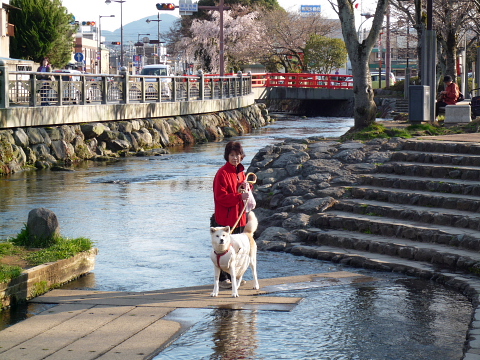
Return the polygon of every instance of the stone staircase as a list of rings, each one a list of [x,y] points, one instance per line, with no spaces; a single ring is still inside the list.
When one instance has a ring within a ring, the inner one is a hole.
[[[475,143],[464,143],[412,140],[403,144],[401,150],[394,152],[389,162],[378,164],[376,172],[363,175],[357,185],[345,187],[346,191],[334,206],[328,210],[314,215],[310,218],[310,227],[299,231],[301,242],[289,250],[293,253],[341,263],[352,266],[404,273],[437,281],[449,285],[469,296],[475,309],[465,347],[465,359],[480,360],[480,309],[478,311],[480,286],[480,146]]]
[[[304,235],[302,241],[314,245],[325,245],[338,248],[340,252],[351,249],[360,251],[427,263],[432,271],[461,271],[470,276],[477,276],[480,272],[480,171],[480,146],[472,145],[467,146],[455,143],[422,142],[417,140],[405,142],[402,150],[394,153],[390,162],[378,165],[376,173],[362,175],[360,184],[346,187],[346,192],[330,210],[313,216],[310,223],[322,231],[310,229],[313,234]]]
[[[408,99],[396,99],[394,112],[397,113],[408,113],[409,111],[409,103]]]

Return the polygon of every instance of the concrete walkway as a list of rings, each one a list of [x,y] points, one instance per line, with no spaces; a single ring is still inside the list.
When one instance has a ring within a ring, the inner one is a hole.
[[[209,297],[214,285],[137,293],[133,292],[112,292],[69,290],[54,290],[31,301],[37,303],[57,305],[0,332],[0,360],[17,360],[21,359],[36,360],[44,359],[53,360],[68,360],[109,359],[136,360],[150,359],[182,333],[188,325],[180,320],[174,321],[175,317],[164,318],[178,308],[206,308],[255,309],[277,311],[289,311],[303,299],[296,297],[280,297],[267,295],[301,283],[315,282],[315,286],[328,286],[375,280],[370,277],[350,272],[337,272],[259,280],[261,290],[249,290],[254,283],[248,282],[239,289],[240,297],[236,298],[231,297],[231,290],[222,290],[217,298]]]

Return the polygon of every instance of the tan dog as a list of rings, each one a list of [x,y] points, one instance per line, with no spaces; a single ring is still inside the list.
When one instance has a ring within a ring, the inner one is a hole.
[[[230,227],[211,227],[212,250],[211,259],[214,265],[214,289],[210,296],[214,297],[218,296],[219,288],[219,277],[222,270],[230,274],[232,283],[232,297],[239,297],[238,290],[244,274],[248,267],[252,268],[254,283],[254,289],[259,289],[256,267],[256,263],[257,247],[253,235],[258,226],[258,220],[252,211],[248,213],[248,221],[242,234],[230,234]]]

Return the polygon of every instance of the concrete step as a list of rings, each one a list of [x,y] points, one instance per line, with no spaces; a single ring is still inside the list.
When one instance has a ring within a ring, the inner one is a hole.
[[[418,261],[382,254],[327,245],[310,245],[302,243],[292,243],[286,251],[295,255],[301,256],[339,263],[353,267],[370,269],[381,271],[402,273],[439,282],[449,286],[468,296],[476,303],[478,300],[478,294],[480,291],[480,280],[478,276],[452,271],[437,264],[424,261]]]
[[[415,192],[420,191],[424,191],[463,195],[467,195],[473,199],[480,197],[480,185],[478,181],[457,179],[435,178],[429,178],[417,176],[393,174],[378,173],[376,174],[365,174],[360,178],[361,186],[373,186],[382,188],[401,189],[410,190]]]
[[[419,221],[403,220],[377,217],[369,215],[355,214],[335,210],[324,213],[319,213],[310,217],[310,225],[323,229],[328,229],[345,230],[367,234],[374,234],[389,237],[394,241],[398,238],[427,243],[441,244],[468,250],[476,251],[480,250],[480,232],[472,229],[458,228],[450,226],[425,224]]]
[[[391,161],[394,162],[414,162],[436,164],[446,165],[450,165],[475,166],[480,166],[480,155],[465,154],[451,153],[428,153],[416,151],[399,151],[392,154]]]
[[[395,103],[395,112],[408,112],[409,110],[409,104],[408,100],[397,99]]]
[[[402,150],[411,150],[418,151],[426,153],[456,153],[467,154],[480,155],[480,144],[472,142],[439,141],[433,140],[411,139],[406,142],[402,144]]]
[[[480,253],[451,247],[446,245],[427,243],[421,243],[405,239],[396,239],[392,242],[392,238],[379,235],[365,234],[344,230],[328,229],[324,230],[316,229],[308,229],[302,236],[302,240],[304,244],[320,246],[327,246],[347,250],[347,249],[364,252],[364,257],[370,257],[374,254],[382,254],[391,257],[390,262],[398,261],[398,258],[436,265],[436,272],[441,268],[461,270],[470,273],[476,269],[480,269]]]
[[[356,187],[348,187],[344,196],[347,198],[361,199],[392,203],[395,204],[406,204],[429,208],[431,210],[432,208],[451,209],[456,213],[463,212],[469,216],[471,212],[475,213],[480,211],[480,197],[469,195],[455,194],[417,190],[414,192],[408,189],[400,189],[385,187],[380,188],[375,186],[364,185]]]
[[[432,208],[428,208],[414,205],[405,204],[387,203],[380,201],[360,199],[341,199],[334,207],[335,210],[357,214],[376,216],[384,218],[389,218],[402,220],[419,221],[423,223],[435,225],[444,225],[453,227],[473,229],[474,230],[480,230],[480,214],[466,211],[453,210],[440,208],[436,207]]]
[[[429,177],[448,179],[457,179],[477,181],[480,180],[480,167],[465,166],[459,165],[444,165],[428,164],[409,162],[390,162],[388,163],[382,164],[377,167],[377,173],[383,173],[412,176]]]

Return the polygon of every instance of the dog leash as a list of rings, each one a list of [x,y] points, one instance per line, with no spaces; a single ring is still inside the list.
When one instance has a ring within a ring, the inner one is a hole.
[[[256,183],[257,179],[257,178],[256,174],[250,172],[246,174],[246,182],[253,185],[254,184]],[[231,235],[237,226],[246,209],[247,205],[247,200],[244,200],[244,205],[243,209],[240,214],[237,220],[234,225],[230,231],[230,233]],[[250,178],[248,177],[253,177],[252,180],[247,180]]]

